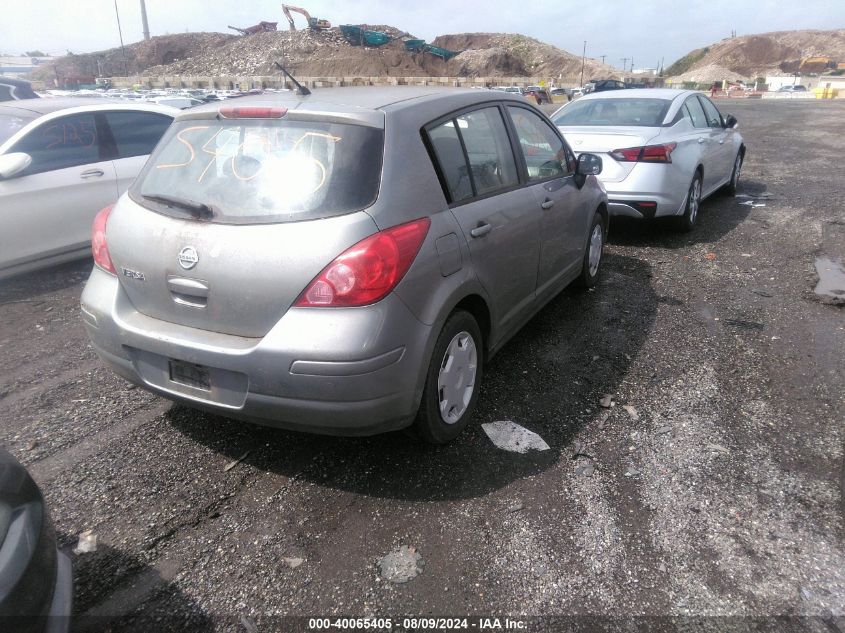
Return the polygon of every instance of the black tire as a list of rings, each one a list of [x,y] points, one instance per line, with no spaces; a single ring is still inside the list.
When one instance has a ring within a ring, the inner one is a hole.
[[[741,150],[737,155],[735,159],[730,181],[724,188],[724,192],[731,195],[736,194],[742,166],[744,162],[744,154]]]
[[[587,235],[586,245],[582,262],[582,267],[581,272],[576,281],[577,285],[582,288],[590,288],[596,285],[600,275],[603,261],[603,249],[606,241],[607,231],[607,225],[601,213],[597,211],[595,213]],[[599,231],[600,246],[598,252],[598,262],[594,269],[590,264],[590,260],[592,249],[594,232]]]
[[[701,192],[702,182],[701,173],[697,171],[690,185],[688,192],[685,209],[683,215],[678,220],[678,226],[681,231],[688,232],[692,231],[696,224],[700,208],[701,200]]]
[[[435,345],[427,374],[421,402],[413,427],[419,437],[430,443],[445,444],[453,440],[467,425],[473,416],[479,394],[483,370],[483,341],[480,329],[474,317],[466,311],[458,310],[449,317],[443,327]],[[469,334],[475,347],[475,375],[468,404],[456,420],[447,422],[441,412],[441,393],[438,383],[441,368],[445,365],[447,350],[454,339],[462,333]]]

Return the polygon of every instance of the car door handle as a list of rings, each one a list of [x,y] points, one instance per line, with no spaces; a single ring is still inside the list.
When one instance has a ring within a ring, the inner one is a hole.
[[[95,177],[101,177],[104,175],[104,171],[100,169],[92,169],[81,172],[80,177],[84,179]]]
[[[701,144],[702,144],[708,141],[707,140],[701,137],[698,138],[698,143]]]
[[[470,231],[471,236],[475,238],[482,237],[488,234],[493,228],[491,224],[485,223],[480,223],[478,226]]]
[[[555,203],[555,201],[547,198],[544,202],[540,205],[542,209],[546,210],[551,208]]]
[[[725,140],[724,142],[724,139],[721,139],[719,142],[719,144],[724,144]]]

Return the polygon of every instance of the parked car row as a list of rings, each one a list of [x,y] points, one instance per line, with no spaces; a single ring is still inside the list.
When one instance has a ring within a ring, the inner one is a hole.
[[[329,433],[366,434],[412,425],[423,438],[440,443],[454,438],[472,417],[484,364],[541,307],[574,280],[589,288],[598,280],[610,218],[675,216],[686,231],[695,225],[701,200],[722,187],[736,188],[746,150],[732,116],[723,117],[709,99],[694,91],[634,90],[592,93],[561,108],[550,119],[521,96],[505,92],[400,88],[327,89],[305,97],[287,92],[199,106],[185,113],[162,106],[38,99],[0,107],[0,195],[4,209],[0,265],[5,275],[77,256],[86,246],[94,209],[92,245],[96,265],[82,297],[83,320],[97,352],[122,377],[166,397],[236,417],[289,428]]]
[[[476,408],[485,365],[532,316],[570,284],[590,289],[599,282],[610,216],[677,216],[685,230],[693,227],[701,199],[723,186],[735,188],[746,151],[733,116],[723,116],[708,98],[694,91],[634,90],[592,93],[561,108],[550,119],[519,93],[396,87],[327,89],[311,95],[265,94],[180,111],[166,106],[98,99],[31,99],[0,105],[0,277],[75,257],[91,246],[95,265],[81,297],[82,322],[99,357],[124,379],[171,400],[239,419],[308,432],[361,435],[406,428],[430,443],[449,443],[468,425]],[[72,591],[70,560],[59,552],[40,491],[20,464],[0,449],[0,551],[14,551],[2,572],[17,582],[0,588],[0,610],[20,630],[68,630]]]

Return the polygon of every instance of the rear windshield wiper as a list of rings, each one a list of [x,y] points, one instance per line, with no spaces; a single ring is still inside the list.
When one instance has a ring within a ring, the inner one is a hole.
[[[206,204],[197,202],[183,198],[161,194],[142,194],[142,198],[155,202],[159,202],[168,206],[183,209],[189,212],[198,219],[210,219],[214,215],[212,207]]]

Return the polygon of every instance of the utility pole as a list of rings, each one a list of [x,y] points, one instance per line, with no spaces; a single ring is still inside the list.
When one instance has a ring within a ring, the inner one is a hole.
[[[114,3],[120,40],[123,59],[124,67],[124,76],[128,76],[128,69],[125,49],[123,40],[122,35],[122,31],[120,23],[119,13],[117,4],[117,0],[114,0]]]
[[[580,85],[582,88],[584,84],[583,81],[585,65],[585,60],[586,46],[587,42],[585,40],[584,43],[582,55],[582,65],[580,79]]]
[[[145,2],[145,0],[140,0],[141,12],[142,21],[144,38],[146,40],[150,40],[150,35]]]
[[[624,58],[620,58],[623,63],[623,73],[625,72],[627,65],[627,61],[630,59],[626,57]]]
[[[604,65],[605,61],[606,55],[601,55],[602,64]]]

